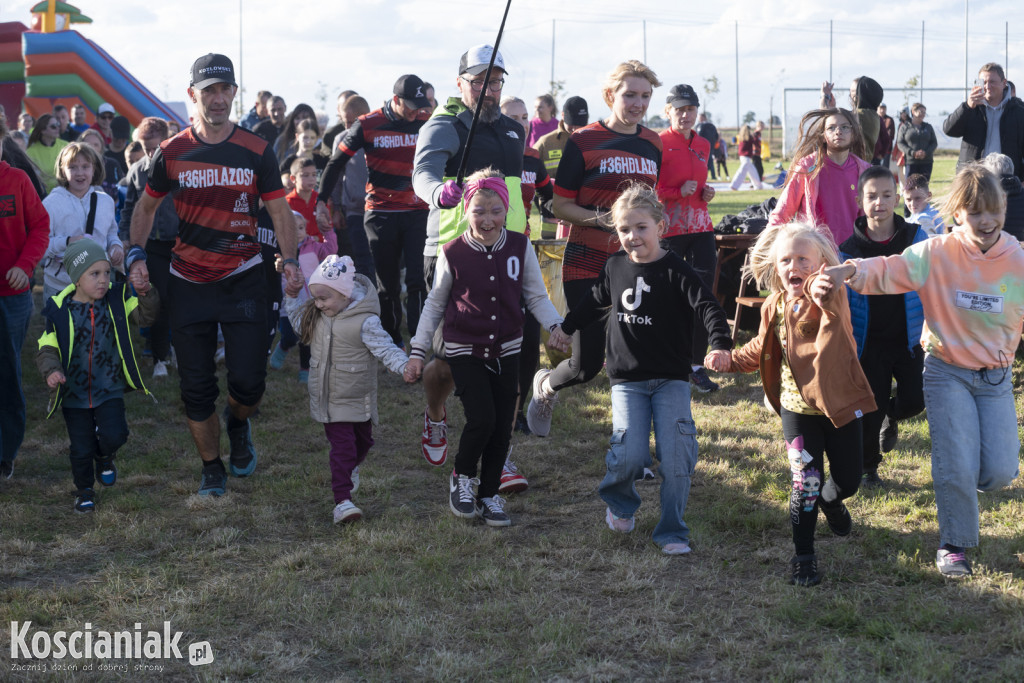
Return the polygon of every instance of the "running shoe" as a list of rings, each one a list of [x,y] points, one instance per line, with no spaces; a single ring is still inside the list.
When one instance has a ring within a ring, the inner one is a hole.
[[[333,513],[333,520],[334,524],[353,522],[362,518],[362,511],[349,500],[345,500],[335,506]]]
[[[437,422],[430,420],[429,415],[425,410],[424,417],[424,425],[421,440],[421,448],[423,456],[431,465],[440,466],[444,464],[447,458],[448,448],[446,414]]]
[[[542,388],[545,379],[551,374],[551,370],[541,369],[535,374],[532,387],[533,393],[527,411],[527,423],[531,432],[540,437],[545,437],[550,433],[552,416],[554,407],[558,400],[557,392],[547,393]]]
[[[476,515],[482,519],[488,526],[505,527],[511,525],[511,520],[505,509],[505,500],[498,495],[491,497],[486,497],[478,501],[475,509]]]

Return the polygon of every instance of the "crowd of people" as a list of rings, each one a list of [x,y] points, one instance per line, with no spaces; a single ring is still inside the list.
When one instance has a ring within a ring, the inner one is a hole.
[[[1020,446],[1010,370],[1024,323],[1024,188],[1024,103],[1015,98],[999,64],[985,64],[969,97],[942,125],[947,135],[963,138],[957,175],[942,207],[932,206],[929,185],[937,141],[920,102],[898,126],[887,116],[880,84],[865,75],[851,83],[849,109],[837,106],[831,82],[822,85],[820,107],[803,116],[786,184],[749,256],[749,273],[767,291],[756,336],[735,350],[727,318],[713,291],[717,255],[709,204],[726,144],[688,83],[671,85],[663,106],[669,127],[659,134],[643,125],[661,80],[650,66],[631,59],[611,70],[600,92],[610,114],[592,123],[583,97],[538,96],[533,119],[521,99],[501,96],[508,71],[500,52],[480,44],[460,56],[453,97],[438,103],[433,86],[412,73],[398,76],[391,97],[375,110],[354,91],[340,93],[335,124],[264,90],[238,124],[229,119],[237,93],[233,64],[225,55],[205,54],[192,64],[188,94],[195,115],[186,129],[149,117],[132,127],[106,103],[89,126],[82,106],[18,120],[31,131],[22,144],[0,116],[3,150],[0,178],[9,201],[0,217],[0,333],[6,346],[0,371],[8,386],[21,386],[21,354],[33,309],[31,277],[41,262],[44,328],[36,363],[67,426],[78,513],[96,509],[96,486],[117,483],[116,451],[130,438],[124,394],[148,389],[129,325],[146,326],[155,382],[176,365],[185,419],[200,459],[199,496],[221,496],[231,477],[253,476],[260,457],[250,426],[265,391],[268,368],[279,371],[296,345],[313,421],[325,424],[336,524],[358,520],[359,467],[373,446],[379,360],[410,384],[422,380],[425,400],[420,451],[430,465],[444,466],[450,449],[446,401],[454,392],[466,413],[446,491],[452,514],[500,528],[512,524],[504,496],[528,489],[526,476],[510,458],[512,430],[548,437],[561,392],[608,374],[613,432],[599,491],[610,531],[631,533],[641,501],[635,481],[660,475],[660,517],[652,541],[668,556],[692,551],[684,514],[698,453],[690,393],[718,390],[709,372],[760,372],[766,401],[779,416],[792,478],[789,508],[794,550],[788,580],[804,587],[821,582],[813,540],[819,511],[835,535],[850,535],[854,522],[844,502],[864,486],[880,486],[883,455],[897,446],[900,422],[927,410],[939,525],[938,571],[949,577],[971,574],[967,551],[979,543],[978,493],[1006,486],[1018,475]],[[0,476],[11,478],[27,420],[24,393],[7,391],[0,414]],[[552,304],[532,241],[564,238],[561,285],[565,311]],[[747,179],[761,188],[761,128],[741,128],[733,190]],[[540,368],[541,331],[568,358],[550,368]],[[226,366],[228,398],[218,413],[218,359]],[[229,443],[226,467],[221,452],[222,419]]]

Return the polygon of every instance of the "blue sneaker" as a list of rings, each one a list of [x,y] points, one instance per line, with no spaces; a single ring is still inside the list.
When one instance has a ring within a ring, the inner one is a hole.
[[[308,383],[309,374],[309,370],[299,370],[297,379],[300,383],[304,384]]]
[[[257,455],[252,442],[250,421],[247,419],[243,427],[228,430],[230,449],[229,463],[231,474],[237,477],[247,477],[253,473],[257,464]]]
[[[93,512],[95,507],[94,500],[94,493],[92,488],[87,488],[85,489],[81,489],[76,492],[76,497],[74,506],[74,510],[78,513],[89,513]]]
[[[105,486],[111,486],[116,483],[117,475],[117,469],[113,458],[105,461],[97,461],[95,466],[97,479]]]
[[[203,496],[220,496],[224,495],[226,488],[226,474],[220,459],[210,464],[204,465],[202,472],[200,489],[198,491],[198,495]]]
[[[273,369],[277,370],[282,368],[285,362],[287,355],[287,351],[281,348],[280,344],[278,344],[269,359],[269,366]]]

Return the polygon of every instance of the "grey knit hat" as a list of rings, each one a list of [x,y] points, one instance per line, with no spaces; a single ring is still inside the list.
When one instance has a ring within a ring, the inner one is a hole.
[[[72,283],[77,285],[79,279],[88,269],[93,264],[100,261],[109,261],[105,250],[89,237],[67,244],[64,256],[64,264]]]

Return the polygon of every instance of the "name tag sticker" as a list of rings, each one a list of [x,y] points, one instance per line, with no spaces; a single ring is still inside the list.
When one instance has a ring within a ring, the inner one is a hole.
[[[955,303],[957,307],[974,311],[985,312],[999,314],[1003,314],[1004,297],[968,292],[957,290]]]

